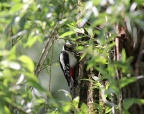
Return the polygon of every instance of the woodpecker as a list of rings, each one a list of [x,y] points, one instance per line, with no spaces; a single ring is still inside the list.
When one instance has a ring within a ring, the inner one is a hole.
[[[60,54],[59,59],[61,68],[67,81],[69,87],[70,85],[70,87],[74,86],[75,76],[74,77],[75,73],[74,70],[75,72],[75,67],[77,63],[77,60],[75,56],[75,52],[73,50],[73,45],[69,42],[67,41],[64,45]]]

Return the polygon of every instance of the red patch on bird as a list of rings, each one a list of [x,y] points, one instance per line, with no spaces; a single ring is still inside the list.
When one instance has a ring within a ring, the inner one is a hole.
[[[73,77],[74,77],[74,68],[70,68],[70,76]]]

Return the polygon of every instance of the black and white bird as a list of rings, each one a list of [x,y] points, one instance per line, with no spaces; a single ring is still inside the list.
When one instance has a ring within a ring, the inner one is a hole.
[[[72,87],[73,86],[75,82],[74,83],[75,79],[75,67],[77,63],[77,60],[75,56],[75,52],[73,50],[73,45],[69,42],[67,41],[64,45],[60,54],[59,59],[61,68],[67,81],[68,85],[68,86]]]

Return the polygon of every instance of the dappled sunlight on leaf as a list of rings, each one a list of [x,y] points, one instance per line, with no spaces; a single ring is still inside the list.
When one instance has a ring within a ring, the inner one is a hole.
[[[90,102],[96,111],[91,113],[107,114],[122,113],[127,114],[133,104],[137,105],[140,109],[140,105],[144,103],[144,99],[138,99],[143,91],[143,78],[144,80],[143,71],[143,47],[142,42],[144,26],[144,15],[143,10],[144,2],[141,0],[130,1],[132,0],[91,0],[87,1],[77,0],[1,0],[0,3],[0,114],[19,114],[24,113],[39,114],[37,113],[46,114],[68,114],[72,112],[76,114],[89,114],[91,109],[87,97],[91,93]],[[69,92],[69,88],[66,84],[65,78],[60,76],[63,74],[60,70],[60,66],[58,61],[60,52],[65,41],[70,40],[74,45],[74,51],[80,55],[78,58],[77,71],[76,76],[78,83],[74,89],[76,88],[80,89],[75,97]],[[115,42],[116,38],[123,41],[121,42]],[[124,31],[121,30],[121,26],[124,26]],[[42,66],[37,70],[37,66]],[[134,89],[130,90],[131,85]],[[94,96],[96,99],[92,100]],[[117,58],[119,54],[119,60]]]
[[[25,64],[26,67],[27,65],[27,67],[31,73],[32,72],[34,71],[34,65],[32,61],[28,56],[23,55],[19,57],[19,60]]]
[[[23,83],[21,82],[23,81],[25,77],[24,78],[24,74],[21,74],[16,83],[17,84]]]

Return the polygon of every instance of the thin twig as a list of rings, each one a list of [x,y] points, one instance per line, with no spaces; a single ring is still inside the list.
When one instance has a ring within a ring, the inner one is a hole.
[[[51,80],[51,69],[52,71],[51,67],[52,69],[51,64],[50,66],[50,71],[49,84],[49,92],[50,90],[50,85],[51,83],[50,84]],[[52,47],[52,53],[51,58],[50,62],[51,60],[50,64],[52,63],[53,57],[53,53],[54,47]],[[54,43],[54,41],[52,41],[52,46]]]
[[[42,66],[40,64],[42,60],[45,55],[45,51],[48,45],[49,45],[50,39],[49,37],[45,47],[44,48],[42,52],[41,56],[39,60],[36,68],[34,72],[36,73],[35,74],[39,75],[35,72],[40,72],[39,71],[39,67]]]
[[[52,63],[47,65],[44,67],[38,72],[37,73],[38,73],[50,66],[55,63],[59,61],[57,60],[53,62]],[[36,74],[36,75],[37,75],[38,74]]]
[[[42,52],[41,56],[35,69],[34,73],[38,76],[40,72],[38,71],[41,71],[43,65],[48,54],[50,49],[48,49],[52,47],[49,47],[49,44],[52,39],[51,37],[52,37],[54,33],[58,26],[58,23],[57,23],[53,30],[51,30],[53,31],[49,33],[51,33],[50,37],[49,37],[45,47],[44,48]]]
[[[19,41],[22,39],[22,35],[21,38],[16,39],[16,41],[12,44],[14,45]]]
[[[45,61],[49,52],[50,52],[50,48],[51,49],[53,45],[52,43],[48,49],[47,54],[46,52],[45,56],[42,57],[44,57],[42,63],[42,64],[38,70],[37,76],[38,76],[40,72]]]
[[[94,29],[98,30],[102,30],[98,27],[94,27]],[[90,26],[92,25],[87,21],[86,24]]]

